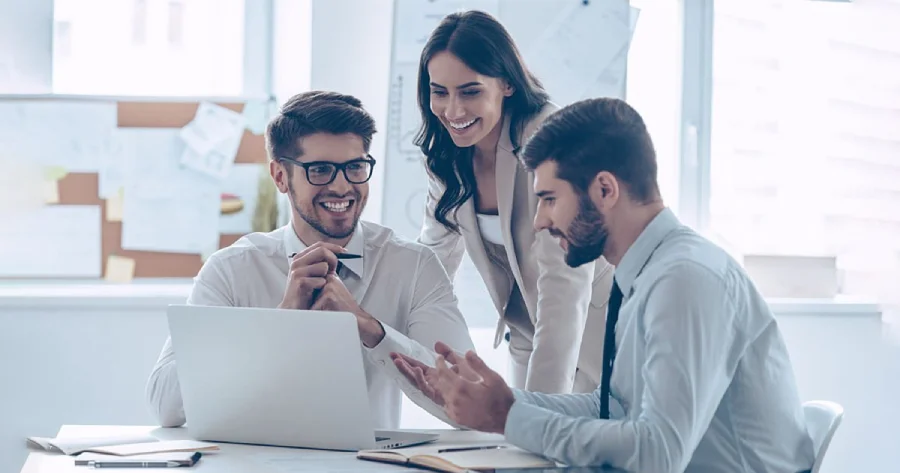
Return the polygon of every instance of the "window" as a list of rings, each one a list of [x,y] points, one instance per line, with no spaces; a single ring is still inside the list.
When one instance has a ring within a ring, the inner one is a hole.
[[[770,295],[789,297],[845,295],[878,298],[893,294],[900,269],[900,112],[900,4],[887,0],[860,2],[831,2],[804,0],[727,1],[716,1],[714,16],[710,226],[715,236],[764,276],[758,281]],[[767,283],[765,275],[817,281],[815,287],[785,280]]]
[[[173,96],[240,96],[243,92],[244,34],[244,0],[54,0],[53,93],[65,94]]]
[[[679,146],[681,86],[681,63],[682,59],[680,9],[679,2],[670,0],[631,0],[630,5],[640,10],[628,57],[626,99],[641,115],[653,140],[657,155],[660,190],[665,203],[674,210],[678,210],[679,198]]]

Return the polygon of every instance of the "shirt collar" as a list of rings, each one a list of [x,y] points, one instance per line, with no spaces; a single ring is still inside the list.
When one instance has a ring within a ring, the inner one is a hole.
[[[648,262],[651,256],[671,231],[681,227],[681,223],[672,211],[668,208],[664,208],[660,213],[655,216],[625,253],[615,271],[615,282],[626,297],[630,295],[634,282]]]
[[[285,253],[287,257],[294,253],[301,252],[308,247],[298,238],[290,222],[284,227],[284,241]],[[349,253],[364,255],[365,239],[361,224],[358,222],[350,239],[345,248]],[[341,260],[341,263],[360,278],[364,276],[364,258],[355,259]]]

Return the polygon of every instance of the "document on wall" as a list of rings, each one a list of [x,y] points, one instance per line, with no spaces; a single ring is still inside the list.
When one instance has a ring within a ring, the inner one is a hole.
[[[181,164],[196,171],[217,179],[224,179],[230,171],[242,139],[246,123],[246,117],[242,114],[209,102],[202,102],[199,106],[193,121],[181,129],[179,134],[185,145],[181,155]]]
[[[46,166],[62,166],[72,172],[99,172],[103,168],[107,155],[115,152],[113,139],[117,124],[117,111],[115,103],[111,101],[85,100],[60,101],[56,100],[1,100],[0,105],[0,142],[5,152],[27,162],[39,163]]]
[[[116,130],[111,134],[109,144],[103,156],[102,166],[98,174],[99,196],[104,199],[114,197],[120,193],[125,185],[126,174],[135,153],[134,144],[132,137],[135,133],[135,129],[124,128]]]
[[[627,77],[628,57],[630,50],[632,40],[635,32],[640,11],[638,8],[630,7],[630,13],[629,40],[625,47],[622,48],[606,69],[589,88],[585,94],[585,97],[613,97],[625,99],[627,91],[626,84]]]
[[[54,205],[31,209],[27,212],[3,216],[5,220],[0,230],[0,277],[85,277],[96,278],[101,276],[101,211],[98,205],[72,205],[58,206]]]
[[[579,2],[565,3],[556,19],[552,21],[541,38],[535,41],[532,49],[525,54],[526,61],[534,72],[543,82],[554,101],[562,106],[584,98],[587,91],[607,69],[611,63],[630,42],[630,13],[628,0],[609,0],[602,2],[591,2],[586,5]]]
[[[394,29],[394,62],[406,62],[417,63],[428,37],[446,15],[459,11],[475,9],[483,11],[497,18],[500,0],[404,0],[396,3],[395,24],[399,26]]]
[[[244,116],[246,129],[255,134],[260,135],[264,133],[271,115],[271,101],[255,100],[249,100],[244,106],[242,114]]]
[[[180,158],[185,146],[175,129],[142,129],[140,133],[135,135],[135,155],[128,170],[122,206],[122,249],[132,250],[203,254],[218,246],[218,229],[220,206],[220,183],[207,175],[181,165]]]

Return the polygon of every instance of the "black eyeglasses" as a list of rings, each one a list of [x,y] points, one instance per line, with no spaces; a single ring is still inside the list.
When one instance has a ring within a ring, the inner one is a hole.
[[[336,177],[338,171],[342,171],[345,178],[349,183],[356,184],[361,184],[367,182],[371,177],[376,160],[369,155],[364,158],[355,159],[341,163],[336,163],[327,161],[301,162],[295,159],[287,157],[278,157],[282,161],[287,161],[293,164],[304,168],[308,182],[313,185],[320,186],[330,185]]]

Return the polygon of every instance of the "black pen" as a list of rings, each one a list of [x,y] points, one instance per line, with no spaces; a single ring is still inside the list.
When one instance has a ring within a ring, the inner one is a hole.
[[[441,449],[437,453],[444,453],[466,451],[478,450],[501,449],[508,447],[504,445],[491,445],[489,446],[481,446],[461,447]]]
[[[336,253],[336,255],[337,259],[341,260],[342,259],[358,259],[362,258],[362,255],[355,254],[349,253]],[[295,257],[298,253],[293,253],[288,257],[291,258]]]

